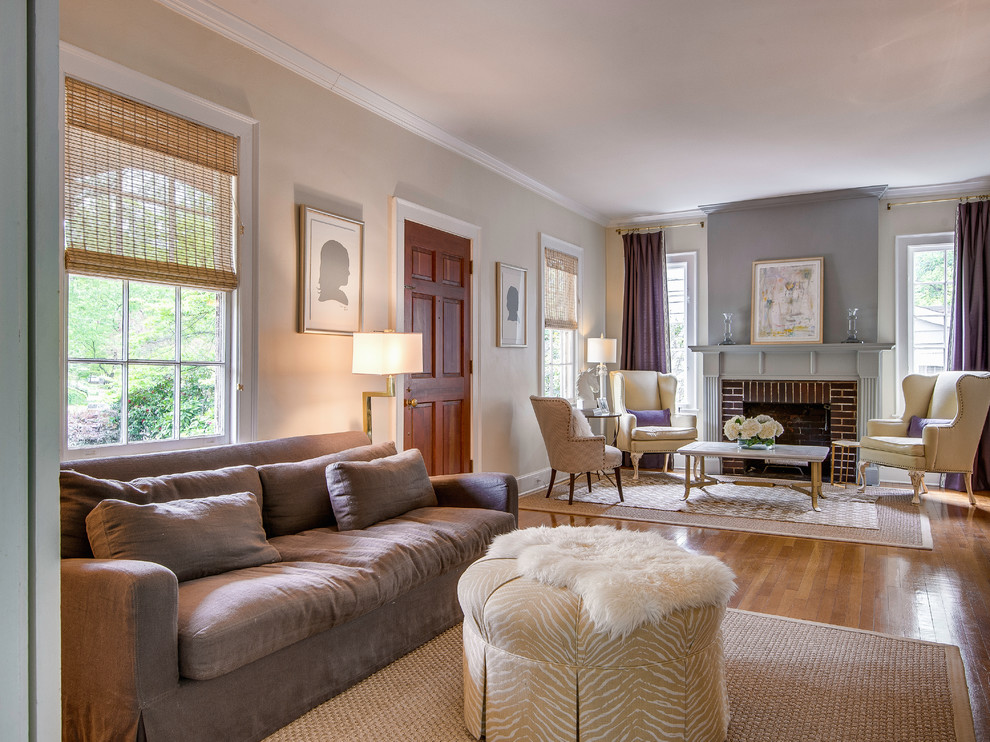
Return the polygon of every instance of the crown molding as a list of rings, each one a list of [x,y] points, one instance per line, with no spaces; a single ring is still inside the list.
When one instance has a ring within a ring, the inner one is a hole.
[[[620,229],[627,228],[648,227],[656,225],[673,226],[703,220],[706,214],[700,209],[693,209],[623,218],[610,221],[607,227]]]
[[[488,153],[462,140],[439,127],[405,109],[283,41],[206,0],[156,0],[163,6],[259,54],[339,96],[429,141],[464,157],[541,196],[579,215],[604,226],[609,222],[604,215],[552,189]]]
[[[806,193],[792,194],[774,197],[705,205],[698,206],[700,210],[709,215],[715,213],[794,205],[868,197],[879,199],[884,196],[887,189],[887,185],[877,185],[865,187]]]
[[[990,176],[986,176],[969,180],[938,184],[904,187],[895,187],[889,188],[884,196],[884,201],[892,201],[904,199],[911,199],[935,197],[949,197],[990,192]]]

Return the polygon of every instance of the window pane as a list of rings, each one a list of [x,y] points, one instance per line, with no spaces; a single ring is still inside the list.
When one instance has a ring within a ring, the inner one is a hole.
[[[914,281],[919,282],[941,282],[945,281],[946,250],[921,250],[914,252]]]
[[[941,314],[945,303],[945,286],[941,283],[916,283],[914,291],[915,299],[915,306],[929,308]]]
[[[155,284],[141,283],[131,281],[128,290],[129,301],[128,330],[129,358],[133,360],[175,360],[176,323],[175,312],[175,287]]]
[[[76,275],[70,275],[68,293],[68,354],[70,358],[95,359],[118,359],[122,358],[123,326],[123,282],[119,280]]]
[[[222,433],[223,426],[220,390],[222,389],[220,368],[215,366],[189,366],[181,368],[180,397],[180,437],[215,435]]]
[[[223,293],[196,289],[182,288],[181,293],[181,328],[182,362],[223,362]]]
[[[122,366],[118,364],[102,364],[69,362],[67,377],[67,427],[69,448],[121,443]]]
[[[131,364],[128,368],[128,395],[127,428],[129,441],[167,440],[174,437],[173,424],[175,374],[174,366]]]

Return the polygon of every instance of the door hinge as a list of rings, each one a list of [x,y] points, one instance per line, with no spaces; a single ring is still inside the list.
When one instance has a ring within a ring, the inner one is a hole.
[[[469,459],[468,466],[468,472],[473,472],[474,470],[473,459]]]
[[[468,372],[469,374],[473,374],[473,360],[469,360],[468,367]]]
[[[469,275],[473,275],[473,260],[470,260],[469,263]]]

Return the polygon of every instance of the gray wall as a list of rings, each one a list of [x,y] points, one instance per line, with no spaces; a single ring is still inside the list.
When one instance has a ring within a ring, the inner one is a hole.
[[[708,338],[713,345],[723,338],[723,312],[733,311],[733,336],[737,343],[750,343],[752,261],[812,257],[824,257],[823,343],[838,343],[847,337],[847,307],[860,308],[858,323],[859,338],[865,342],[877,342],[879,205],[876,194],[838,199],[829,194],[820,194],[798,199],[775,199],[710,207],[708,243]]]

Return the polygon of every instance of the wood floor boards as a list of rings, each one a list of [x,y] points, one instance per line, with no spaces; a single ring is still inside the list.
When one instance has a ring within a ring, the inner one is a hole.
[[[977,508],[971,508],[964,494],[932,489],[920,505],[930,517],[934,547],[932,551],[762,535],[750,533],[649,524],[601,518],[573,517],[526,511],[520,512],[520,526],[619,524],[622,528],[654,530],[696,552],[718,556],[736,572],[738,589],[730,603],[730,607],[881,632],[892,635],[953,644],[960,648],[965,665],[978,742],[990,742],[990,493],[977,494]]]

